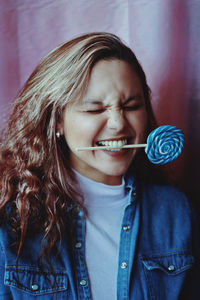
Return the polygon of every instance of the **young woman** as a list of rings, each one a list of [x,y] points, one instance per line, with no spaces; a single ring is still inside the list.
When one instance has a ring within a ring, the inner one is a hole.
[[[150,93],[143,70],[132,51],[115,36],[107,33],[91,33],[79,37],[61,45],[46,56],[31,75],[15,102],[8,124],[8,129],[3,135],[1,144],[0,183],[0,299],[91,299],[95,300],[156,299],[199,299],[198,268],[199,247],[197,243],[196,224],[185,196],[173,187],[160,184],[160,177],[146,158],[144,150],[122,149],[121,145],[144,143],[148,134],[156,125],[150,102]],[[103,145],[118,146],[118,149],[108,150],[76,151],[80,147],[90,147]]]

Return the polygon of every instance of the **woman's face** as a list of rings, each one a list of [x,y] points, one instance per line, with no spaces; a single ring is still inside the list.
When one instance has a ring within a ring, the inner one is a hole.
[[[64,135],[70,151],[70,165],[81,174],[96,181],[111,185],[117,185],[121,183],[121,177],[128,169],[136,153],[136,149],[126,149],[115,151],[102,150],[90,151],[76,151],[76,147],[89,147],[108,144],[117,141],[121,143],[136,144],[144,142],[145,132],[147,125],[147,115],[143,91],[139,77],[127,62],[117,59],[110,60],[100,60],[94,67],[92,71],[87,91],[83,98],[77,102],[67,104],[63,116],[63,121],[59,128],[60,132]]]

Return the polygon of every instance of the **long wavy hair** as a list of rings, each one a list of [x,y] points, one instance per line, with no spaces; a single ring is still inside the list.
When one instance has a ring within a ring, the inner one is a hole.
[[[68,158],[68,148],[64,138],[56,139],[57,124],[62,118],[63,111],[68,103],[82,97],[87,88],[93,66],[100,60],[116,58],[128,62],[140,78],[144,93],[148,118],[147,135],[156,125],[150,102],[150,91],[142,68],[132,50],[123,43],[117,36],[107,33],[89,33],[73,39],[60,45],[52,51],[40,62],[27,81],[16,99],[8,124],[8,128],[1,139],[0,152],[0,216],[1,224],[8,223],[16,237],[17,252],[18,256],[27,236],[37,234],[42,232],[44,244],[42,255],[48,256],[56,242],[61,240],[63,232],[67,229],[71,231],[74,218],[80,206],[77,193],[74,188],[75,181]],[[133,162],[134,168],[144,175],[149,168],[144,152],[139,151]]]

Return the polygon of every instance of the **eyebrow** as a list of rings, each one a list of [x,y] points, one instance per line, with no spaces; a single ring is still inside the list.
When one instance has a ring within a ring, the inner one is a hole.
[[[85,100],[84,99],[83,104],[89,104],[102,105],[103,103],[104,102],[100,100],[96,100],[94,99],[89,98]]]
[[[123,104],[126,104],[131,101],[138,101],[139,99],[139,102],[142,98],[142,95],[140,94],[136,94],[134,95],[129,97]]]
[[[83,103],[84,104],[102,105],[103,105],[103,101],[90,98],[88,98],[84,100]],[[142,99],[142,95],[140,94],[136,94],[131,96],[126,100],[125,99],[125,103],[124,101],[123,104],[127,104],[129,102],[134,100],[137,101]]]

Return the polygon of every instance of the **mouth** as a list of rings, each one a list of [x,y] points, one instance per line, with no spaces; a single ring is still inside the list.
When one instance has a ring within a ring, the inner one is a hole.
[[[100,141],[96,142],[96,145],[99,146],[104,146],[114,148],[112,149],[107,149],[110,151],[121,151],[123,146],[128,144],[129,143],[129,139],[127,138],[123,139],[109,140]]]

